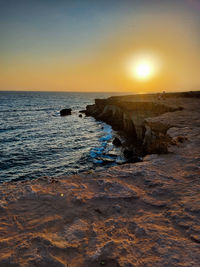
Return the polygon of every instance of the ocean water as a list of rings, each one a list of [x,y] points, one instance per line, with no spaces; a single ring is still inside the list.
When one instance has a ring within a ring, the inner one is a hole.
[[[93,104],[95,98],[105,98],[114,94],[102,93],[75,93],[45,92],[0,92],[0,182],[7,181],[12,181],[37,178],[43,176],[57,177],[74,174],[92,169],[101,170],[110,166],[115,165],[124,160],[122,156],[119,148],[115,148],[112,144],[112,139],[115,134],[110,126],[91,117],[79,117],[79,111],[85,108],[89,104]],[[72,108],[72,115],[64,117],[60,116],[59,111],[64,108]]]

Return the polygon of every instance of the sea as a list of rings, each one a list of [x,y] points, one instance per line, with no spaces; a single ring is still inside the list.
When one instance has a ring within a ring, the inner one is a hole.
[[[0,91],[0,183],[7,181],[15,181],[33,179],[46,176],[53,177],[62,177],[68,175],[72,175],[84,172],[100,171],[104,169],[124,162],[125,160],[121,152],[121,149],[113,146],[112,141],[117,134],[110,126],[100,121],[94,119],[83,114],[81,118],[79,111],[84,110],[88,104],[93,104],[96,98],[107,98],[115,93],[81,93],[59,92],[22,92]],[[59,111],[64,108],[72,108],[72,115],[61,117]]]

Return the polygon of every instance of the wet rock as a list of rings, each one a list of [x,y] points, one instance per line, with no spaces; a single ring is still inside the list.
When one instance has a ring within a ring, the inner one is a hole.
[[[117,147],[121,146],[122,144],[119,138],[117,137],[115,137],[112,143],[114,144],[112,145],[115,145]]]
[[[124,155],[126,159],[129,159],[133,157],[134,156],[133,151],[134,150],[125,149],[123,152]]]
[[[60,116],[64,116],[71,115],[71,113],[72,109],[70,108],[66,109],[68,108],[64,109],[63,108],[60,112]]]
[[[99,157],[98,160],[100,160],[102,164],[107,164],[116,162],[115,161],[115,159],[110,157],[111,156],[106,156],[104,157]]]
[[[85,114],[86,112],[86,110],[80,110],[79,113],[81,113]]]
[[[143,159],[137,156],[134,156],[132,157],[128,160],[127,159],[127,163],[132,163],[141,162],[142,160]]]
[[[136,155],[133,150],[125,149],[123,152],[125,159],[126,157],[126,161],[127,163],[131,163],[140,162],[141,160],[141,158]]]

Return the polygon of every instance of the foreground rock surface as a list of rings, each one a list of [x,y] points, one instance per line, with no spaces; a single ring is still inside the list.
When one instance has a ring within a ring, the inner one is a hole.
[[[37,180],[11,183],[5,183],[0,186],[0,266],[13,266],[76,267],[87,267],[106,266],[113,267],[150,266],[154,267],[169,266],[193,266],[198,267],[200,260],[200,178],[200,100],[196,98],[165,99],[175,106],[181,106],[185,109],[162,114],[161,116],[152,118],[151,122],[169,123],[171,127],[166,131],[173,141],[169,147],[169,154],[161,155],[150,155],[145,157],[143,162],[132,164],[127,164],[111,168],[104,172],[83,174],[79,176],[65,177],[58,179],[45,177]]]

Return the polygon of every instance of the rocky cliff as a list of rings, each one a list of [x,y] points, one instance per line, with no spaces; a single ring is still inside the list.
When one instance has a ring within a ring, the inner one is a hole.
[[[153,153],[166,153],[168,150],[168,144],[171,140],[167,134],[168,129],[172,126],[167,122],[155,121],[153,118],[169,112],[181,111],[183,108],[175,104],[168,103],[167,99],[181,97],[186,97],[199,96],[198,91],[193,94],[189,93],[165,94],[164,99],[158,100],[157,95],[137,95],[117,97],[113,97],[106,99],[96,99],[94,105],[88,105],[86,108],[86,115],[92,116],[98,120],[101,120],[111,125],[114,130],[121,131],[125,134],[130,142],[135,145],[142,154]]]

